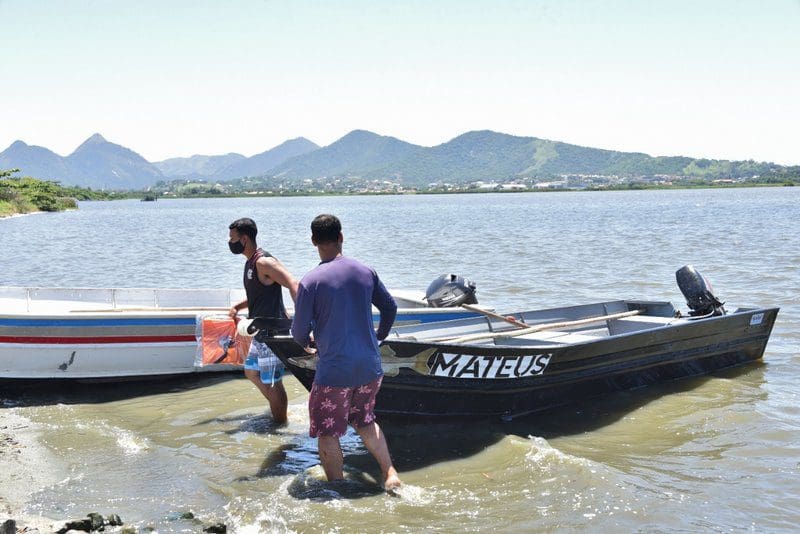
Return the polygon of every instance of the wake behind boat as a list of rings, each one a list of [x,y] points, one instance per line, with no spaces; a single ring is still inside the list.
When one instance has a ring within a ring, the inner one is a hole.
[[[677,272],[678,283],[691,310],[687,316],[665,301],[621,300],[514,313],[510,317],[486,316],[394,328],[381,346],[382,365],[385,375],[375,408],[378,413],[438,417],[483,416],[516,417],[611,391],[633,388],[665,380],[707,373],[761,359],[779,308],[740,308],[728,314],[703,276],[688,265]],[[317,357],[310,356],[288,336],[274,336],[266,342],[307,389],[312,388]]]
[[[0,287],[0,379],[79,379],[83,380],[156,379],[171,375],[207,374],[240,370],[243,366],[233,358],[217,358],[205,363],[198,355],[203,341],[203,325],[215,317],[224,319],[231,305],[244,299],[244,290],[231,289],[32,288],[17,287]],[[433,308],[413,292],[391,291],[399,306],[397,321],[401,325],[479,316],[477,312],[461,308]],[[219,340],[221,354],[227,354],[233,339],[222,336]]]

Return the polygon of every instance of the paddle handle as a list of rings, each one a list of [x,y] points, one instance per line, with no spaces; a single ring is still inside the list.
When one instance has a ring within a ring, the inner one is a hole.
[[[504,321],[521,328],[526,328],[530,326],[511,317],[502,315],[473,305],[467,304],[462,304],[461,307],[467,310],[484,315],[491,318],[498,319]]]

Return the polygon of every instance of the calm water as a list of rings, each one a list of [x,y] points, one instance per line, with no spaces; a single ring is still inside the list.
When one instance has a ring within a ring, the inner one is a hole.
[[[38,429],[54,483],[34,491],[26,512],[58,518],[81,516],[90,511],[118,512],[127,523],[170,531],[196,531],[197,526],[176,516],[189,510],[202,519],[224,521],[235,531],[419,531],[528,530],[563,531],[590,529],[629,531],[795,531],[800,521],[800,383],[795,365],[800,364],[800,222],[800,188],[724,190],[374,197],[175,200],[82,203],[78,211],[0,220],[0,285],[166,287],[237,287],[243,263],[227,251],[228,222],[249,215],[260,224],[259,242],[299,276],[317,263],[308,225],[315,214],[332,211],[343,220],[346,253],[373,265],[389,287],[423,290],[439,274],[453,271],[477,282],[479,300],[502,311],[621,298],[663,299],[686,309],[673,272],[690,262],[709,278],[727,306],[774,305],[782,307],[763,364],[617,395],[511,423],[435,424],[383,421],[397,466],[407,486],[400,499],[377,492],[374,463],[354,436],[344,440],[350,481],[336,488],[320,484],[314,442],[307,438],[306,392],[289,378],[290,425],[280,429],[271,428],[261,397],[242,379],[176,384],[159,390],[81,386],[80,392],[0,392],[3,410],[27,418]]]

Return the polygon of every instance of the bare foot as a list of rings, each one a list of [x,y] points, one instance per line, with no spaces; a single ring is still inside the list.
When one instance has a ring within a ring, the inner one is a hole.
[[[280,420],[278,419],[273,419],[274,426],[277,428],[288,426],[288,418],[284,418]]]

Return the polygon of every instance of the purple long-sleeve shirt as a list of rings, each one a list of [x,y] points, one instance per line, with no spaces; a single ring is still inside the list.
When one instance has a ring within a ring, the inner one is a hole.
[[[304,276],[300,282],[296,296],[295,311],[291,332],[294,339],[303,347],[309,343],[309,334],[313,330],[319,356],[314,382],[321,385],[340,387],[353,387],[369,383],[382,375],[378,345],[378,340],[386,337],[395,319],[397,305],[373,269],[349,257],[339,256],[330,261],[324,262]],[[381,312],[377,336],[373,326],[372,304]]]

